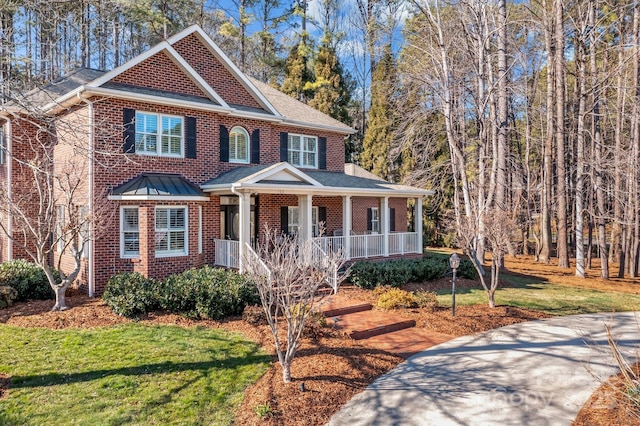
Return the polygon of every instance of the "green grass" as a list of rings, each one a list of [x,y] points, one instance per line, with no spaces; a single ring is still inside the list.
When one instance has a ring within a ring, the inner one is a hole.
[[[201,328],[182,328],[171,326],[143,326],[136,323],[122,326],[84,330],[62,330],[26,329],[0,325],[0,372],[11,376],[11,386],[8,398],[0,400],[0,425],[121,425],[125,424],[148,425],[169,424],[192,425],[226,425],[232,423],[234,408],[241,402],[245,388],[256,381],[267,369],[270,359],[256,344],[246,341],[238,334]]]
[[[501,279],[510,283],[510,287],[499,287],[496,292],[496,304],[512,306],[542,311],[552,315],[567,315],[587,313],[631,311],[640,310],[640,296],[624,293],[600,291],[591,289],[560,285],[544,282],[534,278],[528,278],[506,274],[501,274]],[[479,284],[479,288],[469,289],[456,289],[456,305],[469,305],[487,303],[486,293]],[[439,306],[451,306],[451,289],[436,292]],[[487,281],[491,278],[487,276]]]

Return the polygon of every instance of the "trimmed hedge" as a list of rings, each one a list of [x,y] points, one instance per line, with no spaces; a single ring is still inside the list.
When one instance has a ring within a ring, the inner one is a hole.
[[[137,317],[148,312],[159,309],[193,318],[218,320],[233,315],[240,315],[246,305],[254,305],[260,302],[256,287],[243,276],[233,271],[205,266],[201,268],[188,270],[182,273],[170,276],[161,282],[149,279],[137,273],[124,273],[116,275],[109,280],[103,298],[116,314],[128,317]]]
[[[16,301],[37,300],[46,300],[55,298],[55,294],[52,289],[45,273],[43,269],[34,263],[21,259],[4,262],[0,265],[0,286],[9,286],[13,288],[17,291],[17,297]],[[57,271],[53,271],[56,278],[59,281],[59,275]]]
[[[352,283],[361,288],[370,289],[386,285],[393,287],[398,287],[409,282],[418,282],[434,280],[443,277],[451,271],[447,257],[425,257],[418,259],[404,259],[379,262],[356,262],[352,267],[349,278]],[[459,277],[475,279],[477,275],[472,263],[467,259],[461,259],[461,263],[457,273]]]

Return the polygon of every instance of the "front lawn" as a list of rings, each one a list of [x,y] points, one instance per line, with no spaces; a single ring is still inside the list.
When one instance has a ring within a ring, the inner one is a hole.
[[[550,283],[534,277],[525,277],[507,274],[501,274],[501,281],[509,286],[502,285],[496,290],[496,304],[511,306],[541,311],[551,315],[567,315],[604,312],[634,311],[640,309],[640,295],[618,292]],[[465,288],[456,290],[456,305],[471,305],[487,303],[486,292],[479,286],[475,288]],[[440,306],[451,306],[451,288],[437,290],[437,298]]]
[[[271,358],[257,346],[234,333],[201,327],[151,326],[132,324],[101,328],[56,330],[14,327],[0,324],[0,373],[11,376],[11,387],[7,398],[0,399],[0,425],[46,425],[57,424],[96,425],[147,424],[224,425],[232,423],[234,408],[240,404],[245,388],[255,382],[269,367]]]

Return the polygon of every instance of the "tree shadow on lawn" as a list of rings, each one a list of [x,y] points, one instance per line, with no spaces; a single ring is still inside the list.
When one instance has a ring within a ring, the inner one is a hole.
[[[124,376],[136,376],[189,371],[200,371],[204,374],[211,369],[233,369],[237,367],[262,363],[271,363],[271,355],[264,355],[253,355],[202,362],[194,362],[180,363],[166,362],[142,365],[137,367],[128,367],[113,369],[96,370],[87,372],[66,374],[54,373],[39,375],[17,376],[11,377],[11,388],[33,388],[85,382],[101,379],[106,377],[119,375]]]

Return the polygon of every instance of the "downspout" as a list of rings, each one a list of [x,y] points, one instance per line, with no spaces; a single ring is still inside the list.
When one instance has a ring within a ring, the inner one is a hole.
[[[77,95],[78,99],[86,104],[89,109],[89,131],[88,135],[89,141],[89,156],[88,179],[88,184],[89,188],[88,193],[88,207],[89,211],[93,216],[94,202],[94,103],[85,97],[80,90]],[[90,230],[90,234],[88,252],[88,289],[89,297],[94,297],[95,289],[95,282],[94,271],[95,267],[94,262],[94,243],[93,238],[94,230],[92,223]]]
[[[12,203],[12,136],[12,124],[10,119],[6,114],[4,117],[7,131],[5,134],[5,161],[7,168],[7,197],[10,204]],[[11,209],[8,209],[7,220],[7,260],[13,260],[12,226],[12,218]]]

